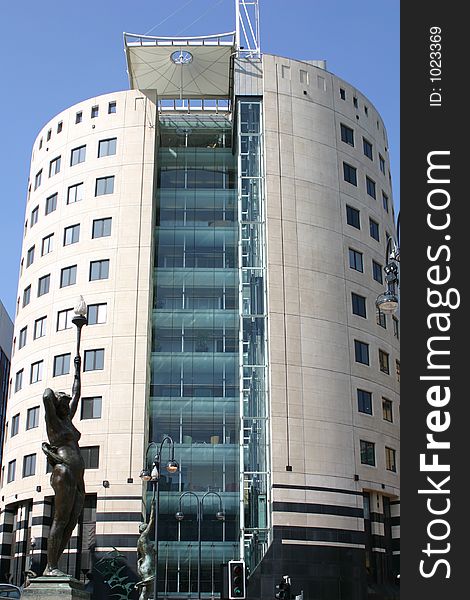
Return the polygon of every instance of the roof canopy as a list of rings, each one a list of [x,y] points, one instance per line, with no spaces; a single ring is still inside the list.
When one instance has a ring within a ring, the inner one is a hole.
[[[235,33],[231,32],[217,35],[183,38],[153,37],[124,33],[130,87],[134,89],[149,90],[156,90],[160,99],[188,98],[195,99],[221,99],[230,97],[231,84],[232,58],[235,51]]]

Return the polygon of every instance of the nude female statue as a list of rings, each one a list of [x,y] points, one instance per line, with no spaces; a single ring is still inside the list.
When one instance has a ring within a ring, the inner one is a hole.
[[[81,360],[78,355],[74,360],[75,368],[75,373],[72,391],[72,397],[62,392],[55,392],[49,388],[44,391],[43,398],[47,431],[49,443],[43,443],[42,448],[47,457],[48,463],[52,466],[51,485],[55,493],[55,509],[47,546],[47,559],[48,563],[44,572],[44,576],[68,576],[58,569],[58,561],[70,539],[83,507],[85,497],[84,476],[85,465],[78,444],[81,434],[73,425],[72,420],[77,410],[81,390],[80,373]]]
[[[138,540],[137,548],[138,556],[137,566],[141,581],[135,584],[135,588],[140,590],[139,600],[148,600],[150,596],[150,588],[155,576],[155,550],[154,545],[149,539],[155,520],[155,502],[153,498],[149,521],[148,523],[142,523],[139,527],[140,536]]]

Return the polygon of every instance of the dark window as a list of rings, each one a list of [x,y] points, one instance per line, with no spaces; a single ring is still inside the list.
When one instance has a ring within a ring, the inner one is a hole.
[[[20,330],[18,341],[18,348],[20,349],[25,346],[27,338],[27,326]]]
[[[347,216],[347,224],[348,224],[358,229],[360,229],[360,211],[348,205],[346,206]]]
[[[100,304],[93,304],[88,306],[88,318],[87,316],[88,325],[101,324],[106,323],[107,317],[107,303],[102,303]]]
[[[379,309],[377,309],[376,314],[376,321],[378,325],[385,329],[386,329],[386,315]]]
[[[99,113],[99,107],[100,106],[96,105],[92,107],[91,112],[91,118],[95,118],[98,117]]]
[[[35,246],[33,246],[27,251],[26,267],[29,267],[34,261]]]
[[[370,236],[374,239],[378,241],[380,241],[379,234],[379,224],[372,219],[371,218],[369,219],[370,225]]]
[[[363,342],[358,340],[354,340],[355,348],[355,358],[356,362],[367,365],[369,365],[369,344]]]
[[[97,349],[95,350],[91,350],[85,351],[84,371],[100,370],[104,370],[104,349]]]
[[[47,317],[43,317],[36,320],[35,319],[34,332],[34,339],[37,339],[45,336],[46,334],[46,329]]]
[[[35,175],[34,190],[35,190],[41,185],[42,177],[42,169]]]
[[[56,356],[54,358],[53,375],[54,377],[70,373],[70,353]]]
[[[367,117],[368,115],[368,108],[365,104],[364,107],[364,111],[366,115]]]
[[[379,153],[379,166],[381,171],[385,176],[385,159]]]
[[[57,206],[57,202],[58,194],[56,193],[46,199],[45,212],[46,215],[56,210]]]
[[[358,101],[357,97],[353,97],[353,104],[355,108],[358,108]]]
[[[57,331],[64,330],[68,329],[72,327],[72,319],[74,315],[74,311],[71,307],[70,309],[66,309],[58,312],[57,327]]]
[[[30,384],[38,382],[42,380],[43,368],[43,362],[42,360],[31,364]]]
[[[371,143],[363,137],[363,151],[365,156],[366,156],[371,160],[373,160],[373,147]]]
[[[366,298],[353,292],[352,293],[352,310],[353,314],[366,318]]]
[[[106,279],[109,277],[109,259],[97,261],[92,261],[90,264],[90,272],[89,281],[97,280]]]
[[[15,393],[21,390],[22,388],[23,380],[23,376],[24,370],[22,369],[16,373],[15,380]]]
[[[61,133],[63,128],[63,123],[64,122],[60,121],[57,126],[57,133]]]
[[[82,398],[81,405],[81,420],[90,419],[97,419],[101,418],[102,400],[102,396],[97,396],[95,397],[86,397]]]
[[[346,93],[345,89],[341,88],[340,89],[340,97],[342,100],[346,100]]]
[[[373,180],[366,176],[366,188],[367,194],[371,196],[372,198],[376,199],[376,184]]]
[[[398,340],[399,338],[399,320],[394,316],[392,316],[393,330],[394,335]]]
[[[388,470],[394,472],[396,472],[396,451],[393,449],[386,447],[385,446],[386,468]]]
[[[349,144],[354,147],[354,133],[353,129],[343,124],[341,124],[341,140],[346,143]]]
[[[39,406],[37,406],[32,408],[28,409],[27,413],[26,426],[26,430],[27,430],[38,427],[39,423]]]
[[[360,440],[360,445],[361,463],[366,465],[375,466],[375,444],[368,441]]]
[[[31,284],[24,289],[23,296],[23,301],[22,306],[24,307],[29,304],[30,300],[31,290]]]
[[[400,382],[400,361],[396,360],[396,371],[397,381]]]
[[[47,275],[40,278],[39,277],[38,284],[38,294],[37,292],[38,297],[39,297],[48,293],[50,288],[50,275]]]
[[[12,417],[10,435],[10,437],[13,437],[19,433],[19,430],[20,414],[18,413]]]
[[[114,176],[107,176],[109,177],[97,178],[96,183],[95,196],[106,195],[114,193]]]
[[[389,209],[389,202],[388,197],[382,190],[382,194],[383,206],[384,210],[388,213]]]
[[[350,248],[349,249],[349,267],[360,272],[363,272],[363,257],[362,253]]]
[[[373,273],[373,277],[378,283],[383,284],[383,277],[382,272],[383,274],[383,269],[382,265],[378,263],[374,260],[372,260],[372,264],[373,270],[372,268]]]
[[[347,163],[343,162],[343,166],[344,180],[349,183],[355,186],[357,186],[357,169]]]
[[[79,183],[68,188],[67,203],[68,204],[70,204],[83,200],[83,183]]]
[[[99,468],[99,446],[92,446],[86,447],[79,448],[84,461],[86,469],[95,469]]]
[[[383,419],[389,422],[393,422],[393,411],[392,402],[386,398],[382,398]]]
[[[52,131],[50,128],[47,133],[46,141],[49,141],[51,139]]]
[[[389,375],[389,354],[384,351],[379,349],[379,360],[380,370],[385,373]]]
[[[59,173],[60,171],[61,162],[61,158],[60,156],[50,161],[49,172],[49,177],[51,177]]]
[[[73,244],[79,242],[80,230],[80,225],[76,224],[65,228],[64,231],[64,243],[63,241],[64,246]]]
[[[116,106],[117,106],[115,101],[110,101],[108,105],[108,114],[112,114],[116,113]]]
[[[98,153],[98,158],[117,154],[116,153],[116,148],[117,138],[111,138],[99,141]]]
[[[80,111],[76,113],[76,117],[75,122],[77,124],[82,122],[82,111]]]
[[[76,265],[61,269],[60,287],[62,288],[75,284],[76,282],[77,266]]]
[[[35,475],[36,465],[36,454],[32,454],[24,456],[23,463],[23,477],[26,477]]]
[[[42,246],[41,255],[43,256],[47,254],[52,251],[53,247],[53,235],[55,234],[51,234],[43,238],[42,242]]]
[[[372,415],[372,393],[361,389],[357,389],[357,393],[358,409],[359,412],[367,414]]]
[[[86,155],[86,144],[71,150],[71,158],[70,165],[72,166],[76,165],[85,161]]]
[[[9,483],[15,480],[16,470],[16,458],[8,463],[7,479],[7,483]]]
[[[30,227],[33,227],[38,221],[39,212],[39,208],[38,206],[34,208],[31,213],[31,218]]]
[[[110,236],[111,234],[112,218],[111,217],[107,218],[93,220],[92,237],[93,239],[97,238]]]

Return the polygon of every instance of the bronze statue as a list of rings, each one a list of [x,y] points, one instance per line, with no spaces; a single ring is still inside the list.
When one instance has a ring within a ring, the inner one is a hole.
[[[149,538],[155,521],[155,499],[153,497],[150,515],[148,523],[141,523],[139,530],[140,535],[138,541],[137,548],[138,556],[137,567],[141,580],[135,584],[135,588],[140,590],[139,600],[147,600],[150,598],[151,586],[155,578],[155,547],[153,543]]]
[[[71,422],[77,410],[81,388],[80,374],[81,360],[78,354],[74,360],[75,370],[74,381],[72,389],[72,397],[62,392],[55,392],[49,388],[44,391],[43,398],[47,431],[49,443],[42,443],[42,449],[47,457],[48,463],[52,466],[51,485],[55,493],[55,506],[53,520],[48,538],[47,551],[47,565],[43,575],[50,576],[68,576],[58,569],[58,561],[69,541],[83,507],[85,497],[84,476],[85,465],[78,444],[81,434]]]

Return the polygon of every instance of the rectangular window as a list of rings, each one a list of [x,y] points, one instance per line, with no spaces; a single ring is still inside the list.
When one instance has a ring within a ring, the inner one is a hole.
[[[343,124],[340,125],[341,129],[341,140],[346,143],[354,147],[354,133],[353,129]]]
[[[37,406],[32,408],[28,409],[27,413],[26,426],[26,430],[27,430],[38,427],[39,423],[39,406]]]
[[[76,165],[85,161],[86,155],[86,144],[71,150],[71,158],[70,165],[72,166]]]
[[[389,375],[389,354],[384,351],[379,349],[379,360],[380,370],[385,373]]]
[[[24,456],[23,463],[23,477],[26,477],[35,475],[36,465],[36,454],[32,454]]]
[[[106,279],[109,277],[109,261],[107,258],[106,260],[94,261],[90,262],[90,270],[89,281],[97,280]]]
[[[386,315],[379,309],[377,309],[376,314],[376,321],[378,325],[385,329],[386,329]]]
[[[110,236],[111,234],[112,218],[105,218],[103,219],[97,219],[93,221],[92,234],[93,239],[97,238]]]
[[[363,342],[358,340],[354,340],[355,348],[355,358],[356,362],[367,365],[369,365],[369,344]]]
[[[35,190],[41,185],[42,177],[42,169],[35,175],[34,190]]]
[[[343,166],[344,180],[349,183],[355,186],[357,186],[357,169],[347,163],[343,162]]]
[[[383,205],[384,210],[388,213],[389,211],[389,200],[387,195],[382,191],[382,195]]]
[[[375,444],[368,441],[360,440],[360,444],[361,464],[363,464],[371,466],[375,466]]]
[[[49,274],[38,279],[38,292],[37,294],[38,296],[39,297],[48,293],[50,288],[50,276]]]
[[[366,298],[353,292],[352,293],[352,310],[353,314],[366,318]]]
[[[106,195],[114,193],[114,176],[107,176],[109,177],[98,178],[96,179],[95,196]]]
[[[50,141],[52,133],[52,131],[50,128],[47,132],[46,141]]]
[[[396,472],[396,452],[395,450],[388,447],[385,447],[386,469],[393,472]]]
[[[51,234],[43,238],[42,242],[41,255],[44,256],[51,252],[53,249],[53,240],[54,234]]]
[[[98,396],[96,397],[86,397],[82,398],[81,405],[81,420],[92,419],[101,419],[102,397]]]
[[[47,317],[43,317],[36,320],[35,319],[34,332],[34,339],[37,339],[45,336],[46,335],[46,331]]]
[[[346,89],[340,88],[340,97],[342,100],[346,100],[346,94],[345,90]]]
[[[80,230],[80,225],[76,224],[65,228],[64,231],[64,240],[63,244],[64,246],[73,244],[79,242]]]
[[[107,303],[102,303],[100,304],[93,304],[88,306],[88,315],[87,317],[88,325],[102,324],[106,323],[107,317]]]
[[[71,204],[83,200],[83,183],[79,183],[68,188],[67,200],[67,204]]]
[[[385,176],[385,159],[379,153],[379,164],[380,170]]]
[[[373,180],[366,176],[366,188],[367,194],[371,196],[372,198],[376,199],[376,184]]]
[[[372,260],[372,266],[373,276],[374,280],[381,284],[383,284],[383,274],[382,276],[383,269],[382,265],[378,263],[374,260]]]
[[[86,469],[95,469],[99,468],[99,446],[92,446],[88,447],[81,447],[80,451],[84,461]]]
[[[20,330],[18,341],[18,349],[20,349],[25,346],[27,338],[27,326]]]
[[[392,402],[386,398],[382,398],[383,419],[389,422],[393,422],[393,411]]]
[[[372,393],[361,389],[357,389],[358,411],[365,414],[372,415]]]
[[[56,193],[46,199],[45,212],[46,216],[47,215],[56,210],[57,206],[57,202],[58,194]]]
[[[35,246],[32,246],[28,251],[27,253],[26,268],[30,266],[34,261],[34,258]]]
[[[82,111],[80,111],[76,113],[75,123],[77,124],[82,122],[82,116],[83,118]]]
[[[346,205],[347,219],[347,224],[352,226],[358,229],[360,229],[360,211],[348,205]]]
[[[63,123],[64,122],[60,121],[57,126],[57,133],[61,133],[63,128]]]
[[[92,107],[91,112],[91,118],[95,118],[98,117],[99,113],[99,107],[100,106],[96,105]]]
[[[36,362],[31,365],[30,382],[32,384],[38,382],[42,380],[43,370],[43,360]]]
[[[394,335],[398,340],[399,338],[399,320],[394,316],[392,316],[393,330]]]
[[[49,170],[49,177],[51,177],[59,173],[60,171],[61,162],[61,158],[60,156],[50,161]]]
[[[7,479],[7,483],[9,483],[15,480],[16,470],[16,458],[8,463]]]
[[[31,291],[31,285],[29,285],[24,289],[23,294],[23,301],[22,306],[24,307],[28,305],[30,301]]]
[[[396,360],[396,372],[397,380],[400,384],[400,361]]]
[[[110,101],[108,105],[108,114],[112,114],[116,113],[116,108],[117,106],[116,101]]]
[[[370,225],[370,236],[377,241],[380,241],[379,236],[379,224],[372,219],[371,218],[369,219]]]
[[[371,143],[363,137],[363,151],[365,156],[366,156],[371,160],[373,160],[373,147]]]
[[[31,215],[30,227],[33,227],[38,221],[39,211],[39,207],[37,206],[32,210]]]
[[[353,97],[353,104],[355,108],[358,108],[358,101],[357,97]]]
[[[61,288],[76,284],[77,265],[74,265],[69,267],[61,269],[60,288]]]
[[[100,370],[104,370],[104,349],[98,349],[92,350],[85,351],[84,356],[85,357],[84,364],[84,371]]]
[[[364,106],[364,112],[367,117],[368,115],[368,108],[365,104]]]
[[[23,381],[23,376],[24,370],[22,369],[16,373],[15,380],[15,393],[21,390],[22,389]]]
[[[57,325],[57,331],[65,330],[71,328],[72,328],[72,319],[74,315],[74,311],[72,307],[71,309],[66,309],[58,312]]]
[[[110,139],[101,140],[99,141],[98,154],[98,158],[107,156],[116,155],[116,148],[117,138],[108,138]]]
[[[54,377],[67,374],[70,372],[70,353],[59,355],[54,357],[53,375]]]
[[[18,413],[12,417],[11,426],[11,430],[10,437],[13,437],[19,433],[19,432],[20,413]]]
[[[360,272],[363,272],[363,254],[353,249],[349,248],[349,264],[350,268],[356,270]]]

